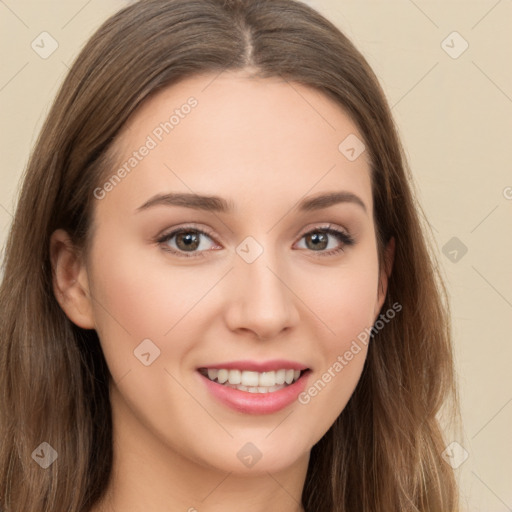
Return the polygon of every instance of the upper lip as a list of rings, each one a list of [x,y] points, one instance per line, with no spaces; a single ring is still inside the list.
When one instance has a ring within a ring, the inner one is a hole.
[[[298,362],[281,359],[277,360],[260,361],[242,360],[238,361],[222,362],[199,367],[199,369],[203,368],[208,369],[238,369],[244,371],[253,371],[261,373],[262,372],[274,371],[282,369],[307,370],[308,367]]]

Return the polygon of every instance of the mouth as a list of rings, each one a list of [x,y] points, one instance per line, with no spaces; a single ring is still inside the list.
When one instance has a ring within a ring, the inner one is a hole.
[[[197,374],[211,397],[217,402],[240,413],[257,415],[274,413],[292,405],[297,400],[297,396],[307,387],[312,369],[300,363],[283,359],[263,361],[242,360],[216,363],[208,367],[197,368]]]
[[[304,376],[304,374],[311,372],[310,368],[301,370],[288,368],[281,368],[276,370],[261,372],[237,369],[217,368],[199,368],[197,371],[214,383],[237,390],[252,393],[257,393],[262,394],[273,393],[292,385]]]

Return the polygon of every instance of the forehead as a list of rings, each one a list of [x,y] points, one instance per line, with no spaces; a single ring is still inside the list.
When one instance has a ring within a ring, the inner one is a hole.
[[[360,133],[355,124],[339,104],[315,89],[279,78],[253,78],[242,72],[224,72],[217,74],[196,75],[162,90],[145,101],[126,123],[116,142],[118,164],[127,170],[121,184],[108,194],[108,199],[141,203],[152,194],[175,190],[223,196],[237,203],[248,205],[261,202],[262,196],[267,201],[283,201],[283,193],[297,200],[305,195],[330,190],[348,190],[362,197],[371,210],[370,166]],[[353,154],[346,151],[351,146],[362,153],[354,159]],[[138,154],[144,146],[149,148],[142,157]]]

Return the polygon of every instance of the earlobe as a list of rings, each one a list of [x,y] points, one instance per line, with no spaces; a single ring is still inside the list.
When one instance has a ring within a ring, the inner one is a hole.
[[[69,319],[78,326],[87,329],[94,329],[95,327],[92,305],[88,284],[86,267],[83,263],[78,250],[74,246],[66,231],[59,229],[52,234],[50,241],[50,257],[52,269],[52,281],[54,294],[61,307]]]

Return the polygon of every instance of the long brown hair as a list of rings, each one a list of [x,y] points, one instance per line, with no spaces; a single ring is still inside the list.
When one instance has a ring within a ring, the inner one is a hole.
[[[387,102],[376,77],[361,54],[333,24],[307,5],[291,0],[145,0],[126,7],[105,22],[83,48],[65,80],[42,129],[23,178],[23,184],[5,251],[4,274],[0,292],[0,507],[3,512],[88,512],[107,489],[112,463],[112,423],[108,390],[109,374],[96,331],[79,328],[66,317],[53,294],[49,244],[50,235],[58,228],[66,229],[78,249],[88,250],[94,202],[93,192],[112,171],[111,147],[125,121],[149,95],[193,74],[248,68],[261,77],[277,77],[314,87],[341,105],[359,128],[370,156],[374,213],[380,265],[384,264],[384,245],[394,236],[396,244],[395,259],[383,311],[398,302],[403,310],[372,338],[362,376],[344,411],[312,450],[302,498],[306,512],[393,511],[449,512],[458,509],[458,491],[452,468],[440,456],[445,446],[438,416],[448,398],[452,397],[452,411],[458,411],[447,295],[415,198],[413,182]],[[34,451],[45,441],[58,453],[57,461],[44,470],[34,462]]]

